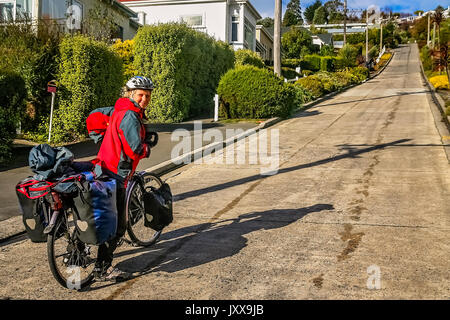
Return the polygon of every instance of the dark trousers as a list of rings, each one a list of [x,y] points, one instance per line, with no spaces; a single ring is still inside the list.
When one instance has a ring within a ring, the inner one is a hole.
[[[98,252],[96,266],[99,267],[108,267],[112,265],[113,255],[119,241],[125,234],[127,225],[125,208],[126,194],[126,190],[121,183],[118,182],[117,191],[117,196],[116,200],[118,217],[118,222],[117,229],[115,237],[105,243],[101,244],[98,249]]]

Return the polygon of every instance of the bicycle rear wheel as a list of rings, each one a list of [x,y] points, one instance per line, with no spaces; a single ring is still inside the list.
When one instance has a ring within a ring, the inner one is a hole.
[[[78,240],[74,221],[71,214],[61,212],[58,217],[54,226],[47,239],[47,246],[48,260],[51,272],[60,285],[69,289],[75,289],[79,290],[84,288],[92,282],[93,278],[93,271],[95,264],[95,258],[97,255],[97,247],[88,245]]]
[[[145,217],[144,219],[145,211],[143,197],[144,191],[150,191],[150,187],[159,188],[163,183],[159,177],[149,172],[142,172],[131,181],[127,189],[126,202],[126,210],[128,217],[128,222],[127,227],[128,233],[132,241],[137,244],[145,247],[153,244],[160,238],[161,231],[156,231],[144,225]]]

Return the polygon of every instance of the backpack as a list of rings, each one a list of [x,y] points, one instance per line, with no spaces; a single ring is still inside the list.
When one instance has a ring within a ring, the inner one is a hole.
[[[148,192],[144,192],[143,198],[144,204],[145,216],[144,223],[145,227],[149,227],[156,231],[161,231],[165,227],[170,224],[173,220],[173,209],[172,205],[173,199],[171,191],[169,186],[167,183],[163,183],[161,187],[157,189],[153,187],[149,187],[152,189]]]
[[[96,109],[91,112],[86,120],[86,122],[88,133],[91,139],[93,139],[96,144],[102,141],[107,129],[109,125],[110,118],[114,110],[114,106],[110,107],[105,107]]]
[[[28,177],[16,185],[16,193],[22,214],[22,219],[27,235],[32,242],[47,242],[47,236],[44,232],[45,227],[49,224],[49,216],[50,204],[45,197],[50,191],[51,183],[36,180],[31,177]]]

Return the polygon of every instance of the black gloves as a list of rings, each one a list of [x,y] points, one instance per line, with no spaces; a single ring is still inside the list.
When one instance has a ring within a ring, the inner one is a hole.
[[[144,142],[150,146],[148,147],[152,147],[151,148],[156,146],[158,142],[158,134],[155,132],[146,132],[146,136]]]

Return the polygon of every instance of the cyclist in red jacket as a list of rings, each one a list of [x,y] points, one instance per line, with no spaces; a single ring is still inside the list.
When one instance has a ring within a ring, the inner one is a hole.
[[[97,259],[94,271],[96,281],[122,281],[129,278],[130,274],[112,266],[113,254],[121,237],[125,234],[126,227],[125,199],[127,179],[132,176],[140,160],[150,155],[150,147],[145,141],[145,128],[142,122],[145,109],[149,104],[154,86],[150,79],[140,76],[135,76],[127,82],[124,97],[117,100],[109,120],[109,124],[96,159],[93,160],[94,172],[97,177],[104,174],[117,180],[117,201],[118,221],[116,237],[99,246]]]

